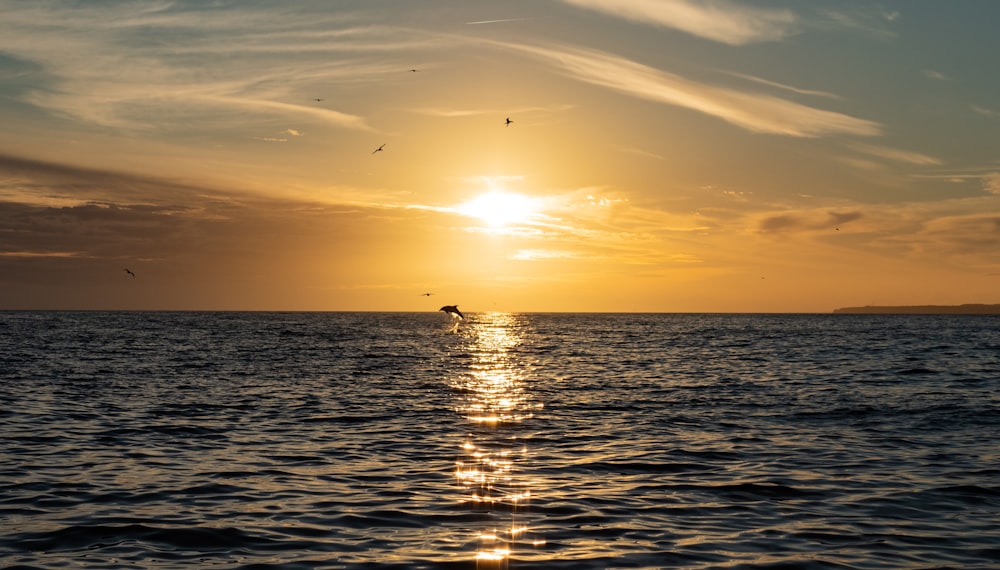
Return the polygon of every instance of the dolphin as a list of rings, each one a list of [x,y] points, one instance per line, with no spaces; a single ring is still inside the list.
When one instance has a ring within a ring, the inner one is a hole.
[[[439,309],[440,310],[458,317],[459,318],[464,319],[464,316],[458,308],[457,305],[453,305],[449,306],[444,306]]]

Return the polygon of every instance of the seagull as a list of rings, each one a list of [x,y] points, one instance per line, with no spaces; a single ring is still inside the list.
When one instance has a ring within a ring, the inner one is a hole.
[[[453,315],[461,319],[464,319],[464,315],[458,309],[457,305],[453,305],[451,306],[442,306],[439,310]]]
[[[412,72],[416,72],[419,70],[415,69],[410,69],[407,71]]]
[[[385,145],[385,143],[384,143],[381,145],[372,152],[372,154],[374,154],[383,150],[383,148]]]
[[[505,122],[505,126],[509,126],[513,121],[508,117],[507,117]]]
[[[126,268],[125,267],[124,272],[125,272],[133,278],[137,277],[135,275],[130,269]]]
[[[325,100],[321,98],[314,98],[313,100],[317,102],[321,102]]]
[[[433,295],[435,293],[426,292],[428,293],[422,293],[421,296],[426,296],[428,297]]]

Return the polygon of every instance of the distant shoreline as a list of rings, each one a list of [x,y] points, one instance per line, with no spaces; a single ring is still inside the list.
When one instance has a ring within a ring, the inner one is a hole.
[[[1000,304],[964,304],[962,305],[927,305],[905,306],[871,306],[838,308],[832,312],[836,314],[953,314],[957,315],[962,314],[995,315],[1000,313]]]

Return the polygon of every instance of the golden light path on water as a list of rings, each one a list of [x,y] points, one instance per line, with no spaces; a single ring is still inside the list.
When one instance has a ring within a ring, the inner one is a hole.
[[[456,332],[470,336],[470,355],[472,360],[467,373],[453,378],[452,385],[458,397],[457,410],[469,423],[469,431],[456,464],[455,476],[463,489],[463,500],[475,511],[490,515],[487,519],[492,525],[477,532],[476,568],[505,568],[517,549],[539,547],[545,544],[522,520],[532,496],[530,486],[517,467],[529,459],[528,442],[525,437],[526,424],[543,404],[533,401],[527,388],[523,364],[519,362],[515,350],[523,342],[526,323],[522,317],[505,313],[485,313],[472,316],[469,323]]]

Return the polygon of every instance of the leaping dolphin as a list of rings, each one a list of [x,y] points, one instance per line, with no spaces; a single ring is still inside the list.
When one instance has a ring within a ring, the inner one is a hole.
[[[444,306],[439,309],[440,310],[458,317],[459,318],[464,319],[464,316],[458,308],[456,304],[451,306]]]

